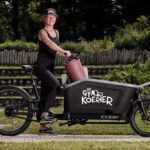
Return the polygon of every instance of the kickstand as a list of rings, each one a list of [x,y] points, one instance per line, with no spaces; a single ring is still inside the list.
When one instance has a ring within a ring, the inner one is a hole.
[[[69,123],[67,122],[63,122],[65,123],[60,123],[59,126],[63,126]]]
[[[77,124],[77,122],[73,122],[67,121],[68,122],[60,123],[59,126],[62,126],[68,124],[66,125],[71,126]]]

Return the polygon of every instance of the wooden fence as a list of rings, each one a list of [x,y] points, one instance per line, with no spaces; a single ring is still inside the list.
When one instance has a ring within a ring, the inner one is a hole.
[[[114,48],[114,50],[102,52],[99,52],[91,54],[86,54],[80,55],[80,58],[83,64],[86,65],[95,65],[114,64],[125,64],[134,63],[138,61],[145,62],[149,57],[150,59],[150,52],[146,50],[142,51],[130,50],[121,50],[123,51],[115,50]],[[5,51],[0,51],[0,65],[15,65],[28,64],[34,64],[37,58],[37,52],[27,52],[24,50],[18,52],[15,50],[3,50]],[[56,65],[61,65],[65,64],[66,60],[66,58],[61,57],[57,56],[56,63]]]

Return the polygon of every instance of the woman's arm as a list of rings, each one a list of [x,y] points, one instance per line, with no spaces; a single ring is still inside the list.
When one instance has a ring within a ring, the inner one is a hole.
[[[67,51],[58,46],[58,45],[48,38],[48,36],[46,32],[42,29],[39,31],[38,38],[39,40],[44,42],[48,47],[55,51],[59,54],[60,53],[62,53],[62,55],[67,55],[69,57],[71,55],[70,51]]]

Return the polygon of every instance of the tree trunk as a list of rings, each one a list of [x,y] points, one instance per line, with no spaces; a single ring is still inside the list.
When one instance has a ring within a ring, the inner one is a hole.
[[[14,40],[19,39],[19,35],[18,26],[19,22],[18,15],[18,0],[12,0],[12,16],[13,16],[12,20],[12,24],[14,36],[13,38]]]

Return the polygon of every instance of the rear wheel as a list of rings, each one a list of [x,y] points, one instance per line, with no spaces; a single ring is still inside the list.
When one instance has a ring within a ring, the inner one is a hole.
[[[145,116],[142,110],[141,106],[136,104],[136,107],[135,105],[134,110],[132,110],[130,121],[131,126],[135,132],[141,136],[146,137],[150,137],[150,100],[146,101],[143,100],[143,102],[144,108],[147,114],[147,116]]]
[[[0,134],[3,135],[7,135],[11,136],[16,135],[21,133],[27,129],[32,119],[32,105],[29,101],[30,99],[27,93],[25,92],[21,89],[17,87],[13,86],[4,86],[0,87]]]

